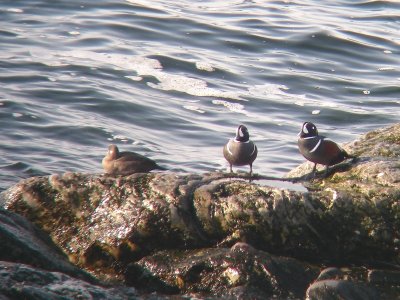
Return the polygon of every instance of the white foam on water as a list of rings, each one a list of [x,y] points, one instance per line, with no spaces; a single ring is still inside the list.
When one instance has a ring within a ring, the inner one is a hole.
[[[182,75],[174,74],[164,71],[162,65],[158,60],[141,56],[130,56],[118,54],[100,53],[90,51],[86,51],[74,50],[76,51],[59,52],[54,55],[51,54],[44,58],[38,55],[43,63],[54,65],[56,58],[64,63],[69,60],[71,64],[77,64],[76,60],[83,60],[85,65],[96,65],[96,67],[106,64],[125,70],[136,72],[137,76],[124,76],[127,78],[137,81],[144,76],[151,76],[157,79],[159,83],[148,83],[149,87],[156,89],[168,91],[176,91],[185,93],[196,96],[205,97],[214,97],[234,99],[239,100],[241,96],[239,92],[224,91],[216,88],[212,88],[208,87],[207,82],[201,79]],[[31,56],[36,56],[33,52]]]
[[[196,68],[200,70],[211,72],[215,71],[214,67],[210,64],[205,62],[196,62]]]
[[[377,69],[379,70],[377,71],[393,71],[396,69],[393,67],[382,67]]]
[[[118,140],[122,142],[128,142],[129,140],[129,138],[123,135],[120,135],[116,134],[118,135],[113,135],[112,140]]]
[[[313,99],[304,94],[297,93],[284,84],[279,84],[267,83],[260,85],[249,86],[247,91],[225,91],[221,89],[209,87],[206,81],[195,77],[178,74],[173,74],[163,70],[163,67],[159,60],[142,56],[136,56],[108,53],[101,53],[83,50],[68,51],[51,53],[36,52],[31,51],[31,60],[40,62],[53,67],[72,65],[84,65],[90,68],[95,69],[101,68],[108,65],[118,69],[136,72],[137,75],[123,76],[134,81],[142,81],[145,76],[151,76],[159,82],[148,82],[147,84],[150,88],[167,91],[176,91],[199,97],[209,97],[220,98],[211,102],[216,105],[221,105],[233,112],[249,115],[244,106],[240,104],[221,99],[228,99],[245,101],[244,97],[253,97],[283,103],[292,104],[303,107],[311,107],[313,115],[319,113],[322,108],[341,109],[355,113],[367,113],[356,106],[330,101],[327,99]],[[70,80],[72,74],[68,75],[64,74],[56,78],[52,77],[48,80]],[[212,66],[201,63],[196,63],[197,67],[211,70]],[[190,105],[183,108],[203,113],[202,109],[191,107]],[[255,113],[252,117],[257,118],[263,118]],[[363,93],[367,95],[371,92],[364,89]]]
[[[224,100],[213,100],[212,103],[216,105],[221,105],[229,109],[230,111],[238,113],[247,114],[249,113],[245,110],[243,105],[238,103],[234,103]]]
[[[241,95],[237,92],[230,92],[224,91],[217,89],[208,87],[206,81],[196,78],[188,77],[180,75],[173,74],[157,71],[159,72],[153,72],[151,75],[155,76],[159,81],[159,83],[148,83],[148,86],[157,89],[168,91],[176,91],[186,93],[190,95],[204,97],[213,97],[235,99],[239,100]]]
[[[293,103],[299,103],[300,100],[304,106],[305,105],[312,100],[307,99],[306,95],[300,94],[290,93],[286,92],[290,90],[286,85],[282,84],[277,84],[267,83],[260,85],[255,85],[248,88],[249,97],[250,96],[261,98],[267,98],[273,100],[277,100],[280,102]]]

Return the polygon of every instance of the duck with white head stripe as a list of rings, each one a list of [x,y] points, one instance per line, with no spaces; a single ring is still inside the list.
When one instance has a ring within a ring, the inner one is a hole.
[[[298,145],[299,150],[302,155],[308,160],[314,163],[314,166],[312,172],[313,176],[315,173],[317,164],[321,164],[326,166],[326,171],[327,173],[328,167],[339,163],[349,158],[354,158],[354,156],[349,155],[346,151],[333,141],[329,139],[324,136],[318,134],[318,130],[314,124],[310,122],[304,122],[301,130],[299,134]]]
[[[252,174],[252,165],[257,156],[258,151],[256,146],[250,139],[248,130],[245,125],[240,125],[237,129],[235,139],[230,139],[223,149],[223,155],[230,165],[230,171],[232,174],[232,166],[239,166],[250,165],[250,177]]]

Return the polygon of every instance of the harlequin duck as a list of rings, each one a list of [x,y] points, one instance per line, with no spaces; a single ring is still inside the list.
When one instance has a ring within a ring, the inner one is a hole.
[[[240,125],[237,129],[236,133],[236,137],[234,139],[230,139],[223,149],[223,154],[225,158],[230,164],[230,172],[232,172],[232,165],[237,166],[250,165],[250,177],[252,174],[252,165],[257,156],[258,151],[256,146],[249,138],[249,134],[248,130],[244,125]]]
[[[298,146],[300,153],[308,160],[314,163],[312,174],[315,174],[317,164],[321,164],[326,166],[326,171],[327,173],[328,167],[339,163],[349,158],[353,158],[355,157],[350,155],[336,143],[322,135],[318,135],[318,131],[316,127],[313,123],[309,122],[305,122],[302,126],[301,132],[299,133]]]
[[[113,144],[108,146],[108,151],[105,157],[103,158],[102,163],[105,173],[113,175],[127,175],[135,173],[146,173],[155,169],[166,170],[161,167],[154,161],[146,157],[136,153],[132,152],[120,152],[117,146]]]

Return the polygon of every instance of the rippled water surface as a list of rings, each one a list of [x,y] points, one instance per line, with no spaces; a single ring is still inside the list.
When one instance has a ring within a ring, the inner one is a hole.
[[[66,1],[15,0],[0,2],[0,81],[1,171],[0,190],[29,176],[74,171],[100,173],[102,159],[109,143],[116,143],[123,150],[135,151],[155,159],[162,165],[175,171],[198,172],[227,169],[227,165],[222,156],[222,146],[234,133],[240,123],[246,124],[260,151],[253,171],[266,175],[281,176],[304,160],[297,150],[297,134],[304,120],[316,122],[320,132],[341,143],[353,140],[360,134],[378,127],[399,121],[400,93],[400,5],[398,1],[248,1],[230,0],[224,1],[100,0]]]

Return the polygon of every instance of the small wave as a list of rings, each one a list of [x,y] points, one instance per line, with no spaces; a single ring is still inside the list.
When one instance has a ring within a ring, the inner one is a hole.
[[[191,111],[197,112],[203,114],[205,113],[205,111],[201,109],[197,106],[191,105],[184,105],[183,108],[184,108]]]
[[[24,10],[23,9],[15,8],[10,8],[6,9],[7,12],[16,13],[24,13]]]

